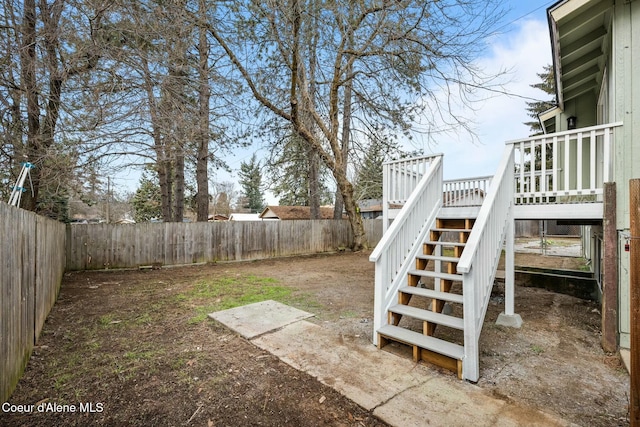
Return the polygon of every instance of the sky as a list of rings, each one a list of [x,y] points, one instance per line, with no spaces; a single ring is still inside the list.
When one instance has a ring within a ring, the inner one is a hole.
[[[512,95],[495,95],[475,106],[477,111],[460,111],[461,115],[472,118],[477,139],[467,134],[439,136],[434,143],[428,143],[426,138],[414,138],[413,142],[404,144],[407,150],[423,149],[425,154],[444,153],[444,179],[466,178],[493,175],[501,157],[506,141],[522,138],[529,135],[529,128],[522,123],[530,120],[526,111],[526,101],[549,99],[546,94],[529,86],[540,81],[537,73],[543,72],[543,67],[552,62],[546,9],[558,0],[505,0],[504,5],[511,10],[505,16],[503,27],[494,37],[486,52],[480,55],[479,64],[488,72],[504,69],[509,70],[503,90]],[[232,170],[231,174],[220,171],[210,177],[210,182],[236,182],[236,190],[240,191],[237,173],[243,161],[247,162],[255,151],[259,159],[267,156],[267,148],[255,143],[252,147],[237,150],[223,158]],[[114,176],[115,189],[122,191],[135,191],[140,175],[136,170]],[[277,204],[276,198],[267,190],[265,197],[267,204]]]
[[[471,116],[475,125],[476,141],[468,134],[453,135],[441,138],[433,145],[422,144],[426,153],[443,153],[444,169],[443,167],[444,180],[452,179],[493,175],[501,158],[506,141],[527,137],[530,133],[529,128],[522,123],[532,120],[528,117],[526,109],[530,97],[539,100],[548,100],[548,94],[529,86],[540,81],[536,73],[541,73],[545,65],[551,64],[552,60],[548,25],[546,17],[546,9],[557,1],[532,1],[512,0],[506,3],[512,8],[505,21],[505,26],[479,61],[487,71],[494,70],[498,72],[501,68],[509,70],[508,83],[504,86],[505,92],[513,95],[497,95],[481,103],[476,113],[462,112],[466,116]]]

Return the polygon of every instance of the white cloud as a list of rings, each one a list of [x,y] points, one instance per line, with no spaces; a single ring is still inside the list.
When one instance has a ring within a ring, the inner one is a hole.
[[[444,153],[444,178],[449,179],[493,175],[503,152],[505,141],[526,137],[529,133],[529,128],[522,123],[530,120],[526,111],[526,100],[518,96],[496,95],[480,103],[476,111],[464,110],[460,112],[462,116],[471,117],[475,124],[474,128],[480,143],[475,143],[470,135],[463,133],[436,138],[436,144],[425,148],[425,152]],[[518,29],[496,39],[487,55],[478,62],[487,73],[498,72],[502,69],[509,70],[508,82],[504,87],[507,93],[539,99],[548,98],[544,93],[529,86],[540,81],[537,73],[542,72],[544,66],[551,63],[551,55],[548,28],[546,22],[539,20],[519,21]]]

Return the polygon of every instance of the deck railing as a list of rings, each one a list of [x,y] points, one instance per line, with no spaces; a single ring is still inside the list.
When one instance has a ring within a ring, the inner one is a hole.
[[[612,145],[614,128],[623,125],[619,122],[510,141],[506,145],[513,145],[515,152],[515,200],[517,204],[567,203],[577,202],[602,202],[603,184],[612,180]]]
[[[464,344],[465,352],[465,359],[463,365],[463,378],[476,382],[479,377],[479,359],[478,342],[504,241],[507,223],[512,211],[514,176],[514,145],[508,145],[483,203],[458,264],[457,269],[458,273],[463,275]]]
[[[405,202],[399,214],[394,220],[370,256],[370,261],[375,263],[374,329],[373,341],[377,344],[377,331],[387,323],[387,311],[397,295],[397,289],[406,279],[407,274],[414,262],[415,256],[422,249],[420,242],[424,241],[431,226],[435,221],[436,216],[442,204],[442,154],[434,157],[426,159],[423,164],[428,164],[429,168],[425,170],[411,194]]]
[[[443,206],[448,207],[464,207],[481,206],[486,195],[492,180],[493,176],[485,176],[479,177],[443,181]]]

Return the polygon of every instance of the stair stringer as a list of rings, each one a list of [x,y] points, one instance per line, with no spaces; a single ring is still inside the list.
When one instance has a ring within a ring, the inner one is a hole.
[[[431,229],[435,225],[436,219],[442,207],[442,203],[440,199],[426,218],[420,231],[416,237],[410,250],[407,254],[402,264],[398,269],[394,279],[388,286],[384,287],[382,283],[378,283],[382,275],[376,274],[376,282],[375,286],[376,292],[374,299],[374,317],[373,340],[374,345],[378,345],[378,330],[384,326],[389,324],[387,314],[390,307],[398,302],[398,290],[402,285],[406,283],[408,272],[415,266],[415,259],[418,254],[422,252],[422,246],[428,235]]]

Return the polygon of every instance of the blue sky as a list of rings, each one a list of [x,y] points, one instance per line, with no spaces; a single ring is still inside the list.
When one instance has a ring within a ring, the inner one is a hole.
[[[474,141],[470,135],[461,134],[439,139],[436,145],[424,146],[425,152],[444,153],[444,178],[449,179],[493,175],[503,152],[505,142],[511,140],[528,136],[530,132],[523,122],[530,120],[526,111],[526,97],[546,100],[548,95],[529,86],[540,81],[537,73],[542,72],[544,66],[552,62],[548,25],[546,17],[546,9],[557,1],[526,1],[512,0],[507,3],[511,10],[505,21],[505,26],[495,38],[480,62],[486,70],[498,70],[502,68],[510,70],[505,90],[513,96],[503,95],[495,96],[481,103],[477,112],[461,112],[467,116],[471,116],[474,122],[478,141]]]
[[[505,17],[503,26],[479,61],[480,65],[488,72],[504,69],[510,70],[504,90],[514,96],[501,95],[492,97],[476,105],[477,112],[461,111],[460,114],[472,120],[477,138],[467,134],[441,136],[432,144],[419,137],[406,144],[407,149],[423,149],[425,153],[444,153],[444,178],[449,179],[493,175],[500,159],[506,141],[526,137],[530,130],[522,123],[529,120],[526,111],[526,98],[545,99],[547,95],[529,86],[540,81],[536,74],[541,72],[544,66],[551,63],[551,52],[546,14],[546,9],[558,0],[508,0],[503,3],[511,10]],[[232,170],[231,174],[220,172],[210,178],[210,182],[232,181],[236,183],[236,190],[240,190],[237,175],[241,162],[249,160],[255,151],[259,158],[265,157],[267,148],[256,145],[247,149],[237,150],[224,159]],[[131,171],[127,174],[122,173],[114,178],[116,189],[120,191],[135,191],[141,174],[137,171]],[[276,200],[271,193],[266,193],[267,204],[276,204]]]

